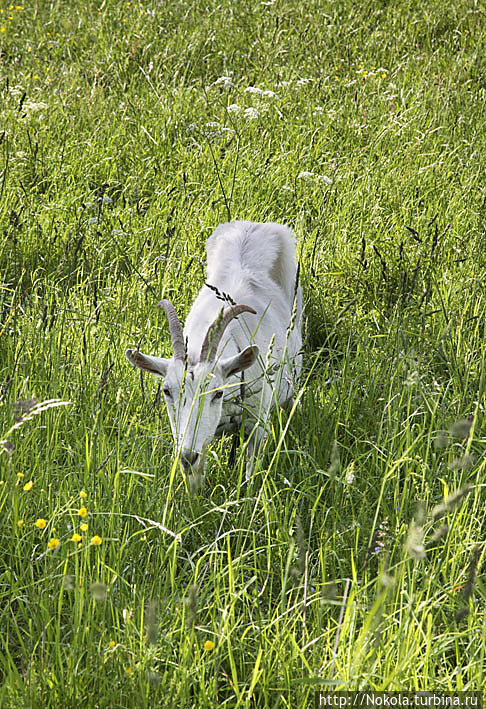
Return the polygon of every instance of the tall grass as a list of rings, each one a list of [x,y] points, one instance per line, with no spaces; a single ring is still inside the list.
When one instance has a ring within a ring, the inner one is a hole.
[[[136,3],[52,2],[0,7],[0,439],[0,665],[2,706],[193,707],[310,707],[317,689],[480,689],[485,683],[484,513],[486,342],[484,9],[472,0],[448,4],[317,2],[236,3],[210,0]],[[170,432],[156,383],[136,376],[121,355],[130,344],[167,355],[171,343],[156,301],[168,296],[184,316],[204,279],[204,244],[215,225],[230,218],[283,221],[295,227],[305,302],[304,370],[298,404],[290,413],[275,411],[271,434],[246,483],[244,445],[230,465],[228,438],[212,443],[205,480],[194,492],[173,459]]]

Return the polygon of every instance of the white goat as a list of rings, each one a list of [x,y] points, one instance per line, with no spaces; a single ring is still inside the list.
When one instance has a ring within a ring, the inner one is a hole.
[[[130,348],[124,353],[131,364],[164,378],[163,390],[173,436],[184,470],[200,471],[204,464],[204,450],[214,435],[225,430],[238,430],[245,411],[246,429],[249,433],[248,452],[250,458],[264,433],[265,421],[276,402],[284,406],[291,401],[294,389],[293,375],[300,372],[302,293],[298,285],[293,232],[289,227],[273,223],[257,223],[237,221],[219,225],[207,242],[207,282],[200,291],[187,318],[183,331],[174,307],[167,299],[158,303],[164,309],[168,319],[174,355],[169,359],[145,355]],[[226,307],[222,308],[222,300],[226,300]]]

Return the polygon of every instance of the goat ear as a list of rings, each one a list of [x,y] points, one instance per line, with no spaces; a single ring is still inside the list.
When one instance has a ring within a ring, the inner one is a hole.
[[[169,360],[168,359],[145,355],[133,349],[126,349],[125,355],[129,362],[134,366],[158,376],[165,376]]]
[[[258,346],[249,346],[233,357],[223,360],[222,365],[223,376],[226,378],[250,367],[255,362],[259,352]]]

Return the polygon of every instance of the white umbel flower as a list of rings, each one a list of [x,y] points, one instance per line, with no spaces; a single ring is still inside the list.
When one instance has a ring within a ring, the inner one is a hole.
[[[249,119],[252,120],[258,119],[259,115],[258,111],[254,108],[253,107],[249,107],[244,110],[244,117]]]

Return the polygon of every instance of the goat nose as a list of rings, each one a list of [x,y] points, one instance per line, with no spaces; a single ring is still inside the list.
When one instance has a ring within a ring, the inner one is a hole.
[[[181,453],[181,460],[183,467],[187,468],[193,465],[197,460],[199,455],[196,451],[186,450]]]

